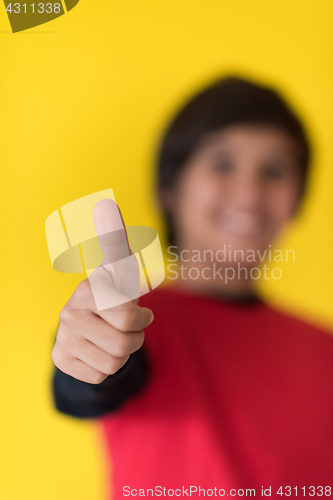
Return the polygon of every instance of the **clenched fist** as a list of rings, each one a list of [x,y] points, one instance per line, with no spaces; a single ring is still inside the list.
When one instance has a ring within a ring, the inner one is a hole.
[[[53,362],[61,371],[79,380],[98,385],[110,375],[117,372],[126,362],[131,354],[139,349],[144,341],[144,328],[153,321],[153,312],[136,304],[139,295],[140,275],[137,261],[129,246],[125,229],[121,214],[116,203],[111,200],[105,199],[97,203],[94,210],[94,221],[99,242],[104,258],[102,264],[86,279],[80,283],[69,300],[60,313],[60,322],[52,355]]]

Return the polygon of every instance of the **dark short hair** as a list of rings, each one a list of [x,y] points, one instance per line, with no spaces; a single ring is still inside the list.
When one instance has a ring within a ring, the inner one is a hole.
[[[238,76],[226,76],[214,82],[188,100],[177,113],[172,120],[164,134],[159,147],[157,163],[157,185],[158,191],[172,189],[182,168],[201,139],[208,134],[236,124],[262,125],[276,126],[288,134],[298,144],[300,153],[300,160],[303,176],[303,189],[305,185],[310,161],[311,149],[309,139],[301,121],[295,112],[282,96],[274,89]],[[170,244],[174,244],[172,222],[169,214],[165,213]]]

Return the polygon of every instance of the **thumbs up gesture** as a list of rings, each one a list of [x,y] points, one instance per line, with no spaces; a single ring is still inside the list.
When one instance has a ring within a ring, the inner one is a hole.
[[[80,283],[69,300],[60,313],[60,322],[52,355],[53,362],[61,371],[79,380],[98,385],[110,375],[117,372],[126,362],[131,354],[140,348],[144,341],[144,328],[153,321],[152,310],[138,306],[137,301],[140,285],[140,276],[138,263],[130,248],[123,219],[116,203],[108,199],[97,202],[94,211],[94,222],[103,256],[102,265],[93,271],[88,278]]]

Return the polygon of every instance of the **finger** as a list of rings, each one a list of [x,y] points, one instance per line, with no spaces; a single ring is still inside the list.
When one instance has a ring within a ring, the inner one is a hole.
[[[112,199],[102,199],[95,205],[93,214],[95,227],[101,249],[103,253],[104,257],[103,265],[112,263],[124,259],[130,255],[131,253],[125,227],[121,213],[117,204]]]
[[[96,370],[79,359],[72,359],[70,365],[65,367],[59,366],[58,367],[62,372],[76,379],[87,383],[94,384],[98,384],[102,382],[108,377],[108,374],[104,374]]]
[[[98,310],[108,309],[132,300],[136,301],[140,295],[140,274],[139,265],[135,255],[131,252],[123,219],[117,204],[113,200],[105,199],[98,202],[94,209],[94,222],[100,246],[104,256],[102,266],[102,270],[97,268],[89,277],[94,297]],[[125,298],[120,297],[115,294],[114,290],[121,293]],[[104,275],[103,270],[107,272],[108,276]]]
[[[106,353],[117,358],[123,358],[137,351],[143,344],[145,336],[143,331],[135,332],[121,332],[110,326],[98,318],[99,323],[96,330],[90,328],[85,331],[81,331],[82,336],[91,343]]]
[[[129,357],[129,354],[121,356],[114,356],[104,351],[98,347],[94,344],[85,339],[83,339],[80,344],[76,349],[75,358],[79,359],[85,363],[92,368],[102,373],[107,375],[116,373],[122,365],[126,362]]]
[[[95,303],[96,308],[98,312],[128,303],[129,305],[133,301],[137,302],[140,292],[140,275],[135,255],[132,255],[121,261],[108,265],[96,268],[88,277]],[[129,260],[129,262],[124,262],[125,260]]]
[[[71,349],[72,352],[77,352],[81,347],[82,338],[87,340],[107,353],[120,358],[133,353],[141,347],[144,341],[144,333],[142,329],[137,331],[121,331],[112,326],[96,315],[90,314],[89,318],[85,315],[79,320],[81,324],[77,325],[76,332],[72,332],[71,339],[74,341]],[[121,317],[116,319],[122,320]]]
[[[96,314],[102,319],[117,330],[123,332],[139,332],[141,331],[151,324],[154,318],[153,312],[147,308],[141,307],[131,302],[123,306],[118,306],[111,309],[100,311]]]

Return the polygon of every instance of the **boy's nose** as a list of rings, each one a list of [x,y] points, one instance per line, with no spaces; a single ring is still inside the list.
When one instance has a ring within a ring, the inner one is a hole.
[[[254,176],[249,175],[247,176],[241,176],[236,178],[230,187],[229,198],[230,204],[235,208],[246,211],[257,211],[261,207],[263,199],[263,190],[260,182],[258,178]]]

